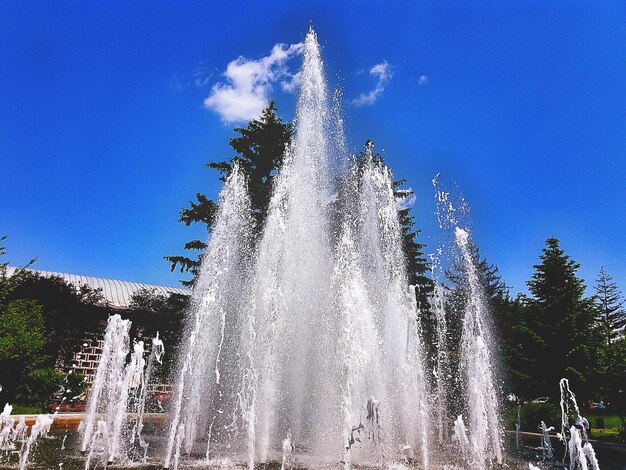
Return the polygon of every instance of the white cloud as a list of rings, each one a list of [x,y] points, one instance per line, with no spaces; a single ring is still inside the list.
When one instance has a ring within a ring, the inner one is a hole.
[[[354,106],[372,105],[380,96],[383,92],[387,83],[390,81],[393,76],[391,69],[391,65],[385,60],[382,62],[375,65],[370,69],[369,74],[376,77],[377,81],[375,87],[367,93],[362,93],[356,98],[351,101]]]
[[[428,84],[428,77],[425,75],[421,75],[418,80],[418,85],[420,86],[424,86]]]
[[[401,211],[413,207],[416,201],[416,196],[411,187],[407,189],[398,191],[402,196],[396,198],[396,207],[398,211]]]
[[[223,121],[227,123],[250,120],[256,118],[267,104],[268,99],[273,83],[279,82],[284,91],[293,92],[298,85],[299,74],[291,74],[286,65],[287,61],[293,57],[303,52],[303,43],[289,45],[276,44],[269,55],[256,60],[250,59],[240,56],[229,63],[224,74],[226,81],[213,85],[210,94],[204,101],[204,106],[218,113]]]
[[[282,90],[289,93],[294,93],[301,85],[301,73],[300,71],[295,74],[286,73],[287,79],[280,81]]]

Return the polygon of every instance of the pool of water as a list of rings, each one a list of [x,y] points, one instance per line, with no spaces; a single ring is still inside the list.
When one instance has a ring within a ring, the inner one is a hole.
[[[32,451],[27,468],[35,470],[81,470],[85,468],[85,457],[79,453],[77,440],[79,435],[75,430],[65,430],[53,429],[48,436],[39,440],[36,446]],[[547,466],[538,461],[539,452],[532,447],[533,439],[528,436],[525,440],[526,447],[522,455],[510,450],[506,464],[510,470],[529,470],[528,461],[532,461],[536,465],[543,469],[564,468],[557,466]],[[626,470],[626,448],[617,446],[605,448],[601,446],[597,449],[601,470]],[[246,468],[245,464],[238,464],[225,460],[208,464],[204,459],[184,459],[178,469],[183,470],[190,469]],[[460,470],[466,468],[460,463],[450,459],[448,456],[441,455],[433,458],[431,470]],[[163,470],[161,462],[148,460],[144,463],[133,463],[122,466],[118,465],[107,465],[108,469],[132,469]],[[0,469],[18,469],[18,453],[13,453],[0,463]],[[255,466],[260,470],[278,470],[282,467],[280,461]],[[293,470],[308,469],[320,469],[315,465],[303,465],[304,459],[300,459],[300,464],[296,455],[296,462],[292,468]],[[149,436],[153,442],[159,440],[159,431]],[[398,470],[407,468],[401,465],[392,465],[387,468]],[[322,468],[342,469],[343,465],[339,463],[335,465]],[[354,469],[364,470],[376,467],[359,466],[353,465]],[[507,449],[514,449],[514,443],[509,439]],[[554,450],[559,452],[558,445]]]
[[[85,456],[80,453],[78,439],[79,434],[74,430],[56,430],[51,431],[48,436],[40,439],[32,450],[27,469],[56,470],[81,470],[85,468]],[[181,462],[180,469],[245,468],[245,464],[238,464],[225,460],[209,464],[203,459],[186,459]],[[106,467],[110,469],[123,468],[159,470],[163,468],[160,462],[148,460],[144,463],[133,463],[122,466],[111,464]],[[18,469],[19,457],[16,451],[8,455],[8,460],[4,459],[0,465],[0,469]],[[462,465],[448,461],[434,462],[433,468],[449,470],[462,469]],[[256,468],[264,470],[278,470],[282,467],[280,461],[256,466]],[[527,469],[528,465],[522,462],[508,462],[511,469]],[[313,465],[305,465],[296,463],[290,468],[294,470],[307,468],[311,469],[320,467]],[[389,466],[389,469],[400,469],[405,468],[401,465]],[[330,467],[326,466],[323,468],[344,468],[340,463]],[[352,467],[358,469],[375,468],[356,465]],[[152,434],[152,440],[158,441],[160,436]],[[99,465],[91,468],[103,468]]]

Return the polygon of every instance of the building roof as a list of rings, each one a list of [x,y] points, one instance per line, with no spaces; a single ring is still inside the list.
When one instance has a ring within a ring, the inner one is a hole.
[[[88,276],[56,272],[28,269],[45,277],[59,277],[76,286],[81,286],[86,285],[94,289],[100,290],[103,297],[112,307],[119,308],[127,308],[130,306],[131,298],[136,292],[146,289],[162,295],[168,296],[172,294],[190,295],[191,290],[186,288],[165,286],[148,284],[118,280]],[[8,274],[11,274],[17,269],[13,267],[8,267]]]

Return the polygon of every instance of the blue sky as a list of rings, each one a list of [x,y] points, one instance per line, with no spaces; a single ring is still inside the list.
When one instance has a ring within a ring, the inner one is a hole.
[[[557,236],[568,253],[583,266],[580,273],[590,284],[602,264],[626,291],[626,5],[622,2],[314,2],[67,2],[3,2],[0,26],[0,232],[8,235],[9,260],[17,265],[37,256],[37,268],[176,286],[180,274],[171,272],[161,256],[180,253],[182,244],[200,233],[177,223],[178,212],[199,191],[214,196],[220,188],[216,177],[201,164],[232,155],[228,142],[235,124],[227,121],[254,111],[258,97],[275,96],[284,119],[291,120],[296,96],[288,91],[299,64],[297,50],[282,58],[271,52],[276,44],[293,45],[302,41],[311,21],[318,32],[331,85],[342,87],[349,145],[355,149],[371,137],[397,175],[416,191],[415,217],[430,252],[438,243],[431,178],[440,171],[445,182],[458,185],[471,205],[477,242],[515,291],[523,291],[547,236]],[[242,110],[218,93],[235,85],[224,74],[229,63],[241,56],[238,94],[249,106]],[[252,85],[246,89],[248,65],[257,69]]]

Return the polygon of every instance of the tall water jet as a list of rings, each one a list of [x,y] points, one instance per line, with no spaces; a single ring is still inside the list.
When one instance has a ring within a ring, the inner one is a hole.
[[[389,170],[373,158],[370,147],[364,163],[343,175],[348,166],[338,109],[329,98],[316,33],[311,29],[306,36],[294,135],[275,181],[264,227],[255,249],[251,249],[248,194],[236,170],[230,177],[220,197],[220,211],[194,292],[186,345],[177,379],[165,464],[176,467],[184,453],[246,462],[251,470],[258,462],[281,461],[286,465],[302,459],[319,464],[343,461],[345,466],[365,462],[380,464],[415,455],[424,467],[428,467],[428,411],[423,349],[414,290],[408,285],[398,212]],[[206,453],[194,448],[206,439]]]
[[[186,453],[190,453],[198,436],[207,439],[207,448],[213,436],[206,435],[209,422],[219,421],[216,427],[223,440],[228,440],[230,432],[235,432],[235,428],[229,425],[236,419],[236,399],[240,378],[237,347],[242,324],[241,313],[244,309],[247,271],[251,247],[250,234],[253,227],[246,177],[235,164],[219,196],[219,209],[211,238],[203,258],[200,274],[193,292],[192,301],[185,337],[173,401],[171,421],[164,465],[168,469],[174,456],[180,454],[180,445],[184,444]]]
[[[450,369],[448,353],[447,322],[445,308],[445,296],[444,287],[440,282],[436,271],[440,266],[440,262],[438,256],[431,256],[431,272],[434,285],[433,293],[431,299],[431,309],[435,318],[435,323],[436,339],[435,348],[436,360],[434,374],[434,398],[433,411],[436,422],[438,443],[442,445],[446,442],[449,435],[448,396],[448,388],[450,377]]]
[[[146,368],[144,341],[136,341],[130,353],[130,340],[129,334],[131,321],[122,319],[118,314],[109,317],[104,337],[103,351],[89,398],[85,418],[81,423],[82,435],[81,452],[87,452],[86,469],[90,468],[92,460],[97,459],[99,464],[105,466],[109,463],[124,464],[133,460],[137,443],[142,450],[144,462],[146,460],[148,444],[141,435],[147,391],[153,364]],[[153,351],[149,359],[162,355],[163,346],[157,335],[153,340]],[[133,423],[132,412],[136,412]],[[131,359],[127,362],[128,353]]]
[[[266,461],[272,451],[276,452],[289,431],[295,445],[306,445],[308,452],[330,457],[335,443],[340,440],[340,429],[329,428],[337,411],[337,400],[328,398],[340,395],[337,377],[340,372],[330,352],[337,348],[335,331],[339,325],[332,313],[330,284],[333,268],[329,213],[332,196],[329,173],[329,155],[332,144],[329,139],[332,118],[316,34],[311,30],[306,36],[301,77],[302,84],[295,121],[296,129],[279,174],[276,178],[265,227],[260,243],[254,279],[250,313],[255,330],[247,333],[253,339],[252,350],[247,353],[254,378],[250,393],[250,420],[249,447],[259,461]]]
[[[131,445],[137,444],[141,448],[143,453],[142,458],[143,463],[147,460],[147,453],[149,445],[142,434],[144,425],[143,423],[146,403],[148,399],[148,395],[149,387],[156,364],[162,364],[162,360],[164,353],[164,345],[157,332],[156,336],[152,340],[151,351],[145,369],[137,370],[136,376],[140,382],[140,392],[138,396],[137,411],[136,421],[132,431],[131,440],[130,438]]]
[[[113,427],[113,423],[126,418],[126,399],[122,396],[128,392],[121,385],[124,381],[124,374],[127,354],[129,353],[130,342],[129,333],[131,324],[129,320],[124,320],[118,315],[112,315],[108,320],[101,357],[88,400],[85,418],[81,425],[83,431],[81,449],[83,453],[97,445],[97,439],[103,436],[96,431],[102,428],[98,421],[104,421]],[[115,436],[116,442],[108,439],[104,458],[105,462],[117,456],[120,444]],[[118,410],[123,405],[122,414],[118,416]]]
[[[358,196],[361,222],[358,245],[368,291],[374,307],[374,323],[377,328],[379,346],[369,354],[377,353],[380,357],[383,391],[379,398],[381,411],[386,423],[383,429],[388,452],[392,456],[398,445],[409,446],[418,454],[423,465],[428,467],[428,428],[427,423],[430,419],[427,400],[427,386],[424,369],[425,360],[420,328],[419,313],[414,288],[408,285],[398,212],[397,202],[394,196],[391,173],[387,167],[374,159],[372,145],[367,147]]]
[[[572,470],[599,470],[599,464],[592,446],[588,441],[586,421],[581,415],[576,399],[575,395],[570,389],[568,379],[562,378],[559,384],[561,397],[560,404],[562,414],[561,417],[561,431],[558,435],[565,446],[565,453],[563,459],[563,464],[569,457],[569,468]],[[575,423],[570,426],[569,422],[572,417]],[[566,438],[569,434],[569,440]]]
[[[469,291],[464,314],[461,344],[461,363],[465,379],[469,424],[468,428],[472,463],[476,468],[485,468],[486,462],[494,460],[501,465],[503,461],[501,435],[501,426],[498,413],[498,400],[493,373],[493,362],[490,349],[491,340],[489,334],[487,305],[470,248],[469,232],[456,226],[455,233],[456,243],[461,253]]]

